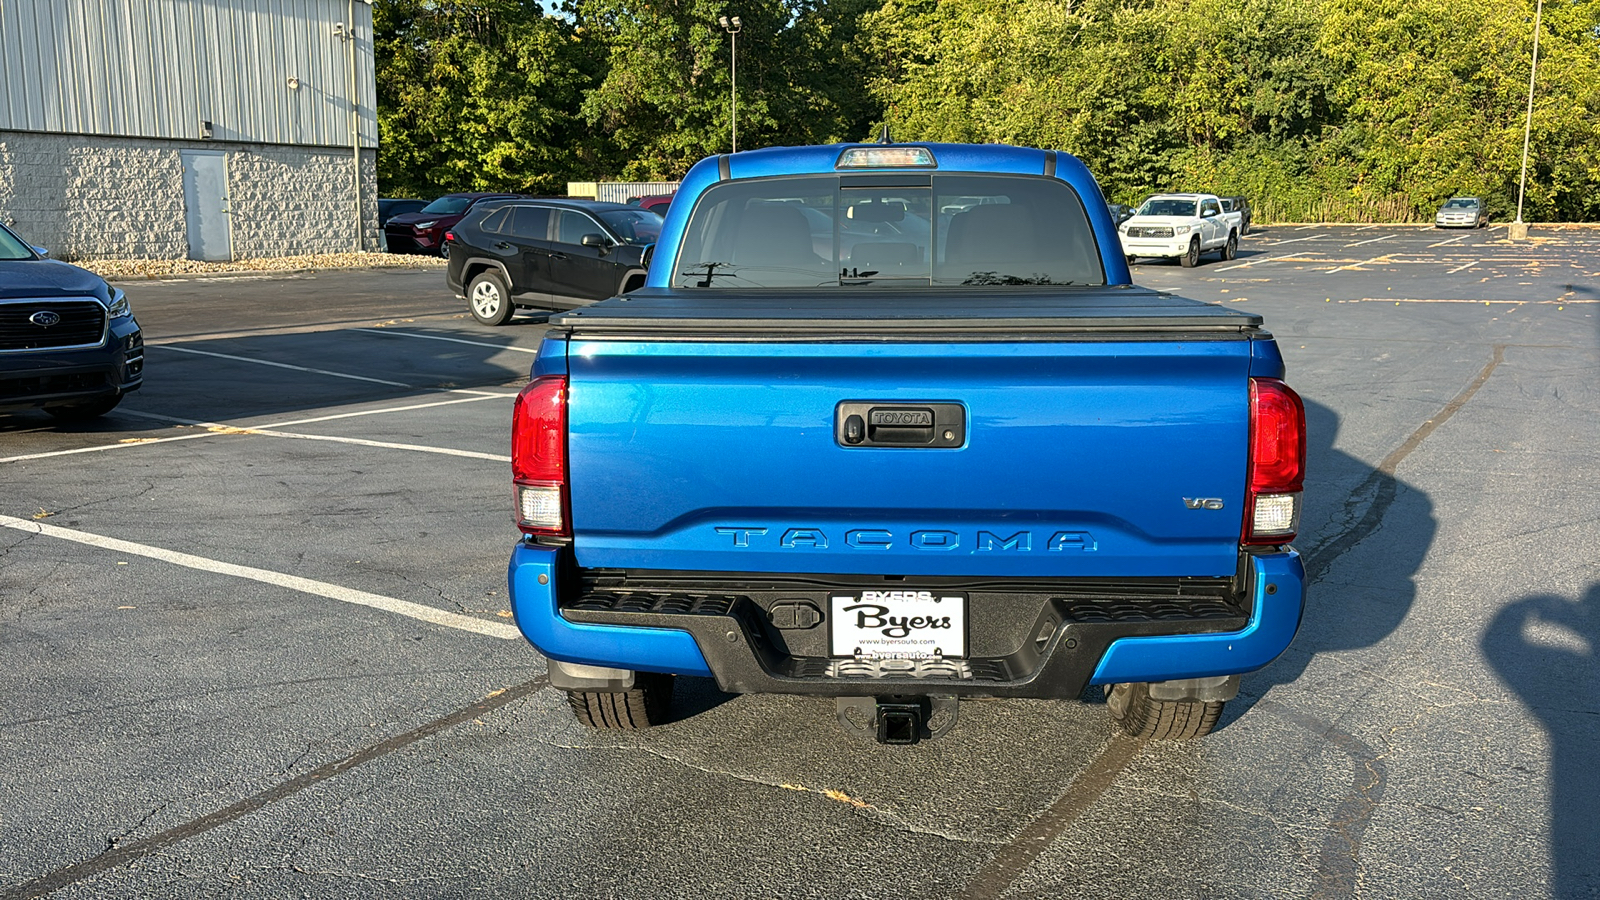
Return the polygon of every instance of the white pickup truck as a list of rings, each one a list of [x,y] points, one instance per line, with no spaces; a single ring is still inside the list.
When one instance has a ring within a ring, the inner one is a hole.
[[[1177,257],[1185,268],[1197,266],[1203,253],[1217,250],[1224,261],[1236,258],[1242,221],[1241,212],[1225,212],[1218,197],[1210,194],[1178,193],[1155,195],[1147,199],[1132,216],[1119,226],[1120,242],[1130,265],[1139,257]]]

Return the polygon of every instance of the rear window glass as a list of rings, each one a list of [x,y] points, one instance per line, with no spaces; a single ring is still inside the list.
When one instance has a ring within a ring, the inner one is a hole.
[[[948,285],[1104,285],[1104,272],[1082,202],[1069,186],[1053,179],[1010,176],[933,174],[920,186],[880,186],[889,178],[829,175],[727,182],[712,187],[701,197],[688,223],[673,280],[680,287],[723,288],[872,287]]]

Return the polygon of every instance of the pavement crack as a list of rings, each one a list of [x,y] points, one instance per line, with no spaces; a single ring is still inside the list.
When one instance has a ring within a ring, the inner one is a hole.
[[[171,805],[173,801],[168,800],[162,803],[143,815],[140,819],[131,826],[118,834],[108,836],[106,840],[106,846],[103,852],[107,852],[113,850],[125,839],[136,832],[153,818]]]
[[[619,752],[644,752],[661,759],[706,774],[729,778],[745,783],[779,790],[813,795],[843,806],[883,827],[909,834],[939,838],[953,843],[987,846],[1002,846],[1007,842],[1002,839],[990,839],[915,824],[889,810],[871,804],[837,789],[817,788],[794,782],[780,781],[718,768],[673,755],[658,748],[638,745],[569,745],[546,741],[540,742],[557,749],[592,751],[607,750]]]

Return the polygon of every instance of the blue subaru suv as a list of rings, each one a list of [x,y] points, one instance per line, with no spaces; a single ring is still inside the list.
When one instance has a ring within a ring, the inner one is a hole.
[[[141,387],[144,356],[142,334],[123,291],[107,284],[102,278],[82,268],[48,258],[46,250],[31,245],[4,225],[0,225],[0,412],[39,408],[61,420],[84,420],[112,411],[126,394]]]

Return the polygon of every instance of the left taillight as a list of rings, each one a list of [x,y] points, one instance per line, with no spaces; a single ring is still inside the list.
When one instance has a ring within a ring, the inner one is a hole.
[[[1242,542],[1249,545],[1267,545],[1287,543],[1296,536],[1299,523],[1306,454],[1306,421],[1302,399],[1281,380],[1273,378],[1250,378],[1250,431],[1247,497]]]
[[[567,480],[567,377],[559,374],[535,378],[517,396],[512,425],[512,461],[516,524],[527,535],[571,536],[570,507]]]

